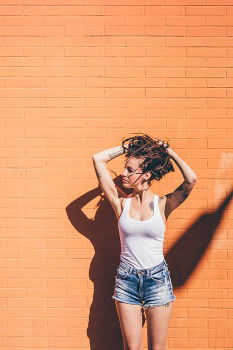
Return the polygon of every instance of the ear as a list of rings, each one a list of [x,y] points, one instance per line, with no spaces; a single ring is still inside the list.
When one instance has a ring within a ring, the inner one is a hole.
[[[144,182],[146,182],[151,178],[152,174],[150,172],[146,172],[145,174],[144,172]]]
[[[151,172],[146,172],[147,178],[148,181],[152,176]]]

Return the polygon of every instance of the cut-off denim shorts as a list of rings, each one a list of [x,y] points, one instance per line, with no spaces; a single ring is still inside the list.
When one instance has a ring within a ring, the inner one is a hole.
[[[147,308],[156,306],[169,305],[169,303],[175,301],[176,297],[173,293],[173,287],[168,267],[165,258],[161,263],[150,268],[146,269],[137,269],[125,262],[121,261],[117,269],[117,273],[115,277],[114,295],[112,295],[112,298],[125,303],[140,305],[142,306],[142,313]]]

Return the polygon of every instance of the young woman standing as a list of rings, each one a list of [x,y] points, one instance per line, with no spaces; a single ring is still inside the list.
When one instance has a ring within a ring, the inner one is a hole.
[[[100,185],[114,210],[117,217],[121,244],[121,252],[119,265],[117,269],[113,300],[114,298],[124,343],[124,350],[142,350],[142,312],[146,313],[149,350],[167,350],[167,332],[172,309],[172,302],[176,300],[168,267],[163,254],[164,233],[166,229],[166,221],[171,212],[181,204],[188,196],[196,183],[197,177],[191,168],[170,148],[169,144],[141,133],[137,133],[142,135],[131,137],[122,141],[122,145],[99,152],[92,156],[94,167]],[[185,179],[173,192],[160,196],[152,192],[150,183],[154,180],[159,181],[167,173],[175,171],[171,159],[175,161]],[[122,173],[122,183],[124,187],[133,189],[132,194],[128,196],[119,188],[114,183],[107,168],[106,163],[124,153],[126,157],[126,165]]]

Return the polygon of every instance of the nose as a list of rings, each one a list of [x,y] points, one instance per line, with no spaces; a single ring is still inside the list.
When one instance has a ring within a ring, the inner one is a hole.
[[[121,172],[121,176],[124,178],[127,178],[127,174],[128,176],[126,169],[124,169],[122,173]]]
[[[125,171],[122,171],[121,176],[122,177],[126,177]]]

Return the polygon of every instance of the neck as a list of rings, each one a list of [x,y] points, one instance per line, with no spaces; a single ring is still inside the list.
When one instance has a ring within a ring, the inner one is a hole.
[[[150,189],[149,187],[148,189],[140,190],[134,189],[133,196],[138,202],[142,203],[146,202],[152,198],[153,197],[153,193]]]

